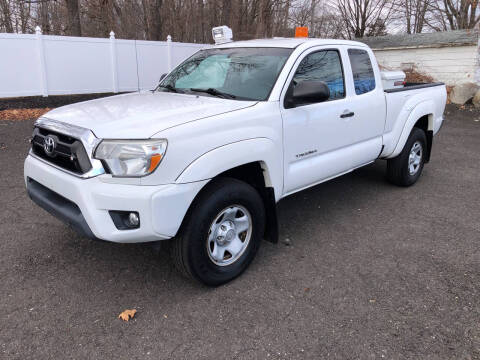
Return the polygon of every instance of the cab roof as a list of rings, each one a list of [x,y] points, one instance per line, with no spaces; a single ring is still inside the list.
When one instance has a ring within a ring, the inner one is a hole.
[[[347,40],[328,39],[308,38],[271,38],[267,39],[260,39],[241,41],[235,41],[226,43],[219,45],[213,46],[216,48],[248,47],[267,47],[290,48],[295,48],[303,44],[307,44],[311,46],[322,45],[354,45],[356,46],[369,47],[365,44],[360,42]]]

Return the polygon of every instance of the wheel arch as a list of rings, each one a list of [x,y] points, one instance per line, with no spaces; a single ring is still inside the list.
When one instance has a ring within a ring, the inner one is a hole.
[[[395,158],[403,149],[413,128],[416,127],[424,130],[427,138],[427,144],[426,163],[429,159],[433,140],[434,118],[434,102],[429,100],[422,102],[413,108],[408,117],[403,128],[394,150],[387,158]]]
[[[187,166],[181,174],[176,179],[176,183],[187,183],[209,179],[209,182],[217,178],[232,178],[246,182],[255,188],[259,193],[264,203],[266,215],[266,221],[265,238],[274,243],[278,241],[278,224],[276,208],[276,202],[280,199],[283,186],[282,165],[281,151],[276,150],[273,142],[266,138],[256,138],[242,141],[226,145],[212,150],[206,153]],[[194,203],[202,191],[200,191],[191,203],[190,208]]]
[[[264,181],[266,187],[271,187],[274,189],[276,202],[281,198],[283,186],[283,166],[282,149],[277,147],[273,141],[267,138],[255,138],[240,141],[224,145],[211,150],[203,154],[188,165],[179,175],[176,179],[175,183],[188,183],[210,179],[214,178],[229,171],[256,162],[262,171]]]

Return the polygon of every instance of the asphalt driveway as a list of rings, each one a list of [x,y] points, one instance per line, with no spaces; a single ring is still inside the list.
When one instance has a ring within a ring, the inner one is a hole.
[[[245,274],[230,284],[213,289],[204,287],[183,278],[175,271],[166,252],[146,245],[120,245],[86,240],[33,204],[26,196],[22,176],[33,120],[0,122],[0,358],[7,359],[403,359],[480,359],[480,121],[480,112],[448,108],[446,122],[434,145],[432,160],[415,186],[406,189],[394,187],[384,181],[385,163],[381,161],[337,179],[284,199],[279,205],[281,244],[264,243],[255,261]],[[136,317],[127,324],[116,318],[121,311],[132,308],[139,310]]]

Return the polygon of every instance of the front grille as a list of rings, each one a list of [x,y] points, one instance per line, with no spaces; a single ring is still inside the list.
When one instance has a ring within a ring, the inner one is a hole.
[[[32,138],[32,152],[37,156],[61,168],[79,175],[82,175],[88,172],[92,167],[85,149],[81,141],[70,136],[49,130],[44,128],[36,127],[34,130]],[[45,151],[45,139],[48,137],[53,139],[55,145],[53,150],[50,155]]]

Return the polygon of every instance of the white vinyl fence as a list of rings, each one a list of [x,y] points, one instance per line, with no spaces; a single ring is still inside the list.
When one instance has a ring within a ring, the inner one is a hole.
[[[78,94],[112,92],[123,92],[152,89],[156,86],[161,75],[168,72],[186,58],[208,45],[172,42],[169,35],[166,41],[117,40],[112,32],[109,39],[43,35],[38,26],[35,34],[12,34],[0,33],[0,98],[21,96]]]

